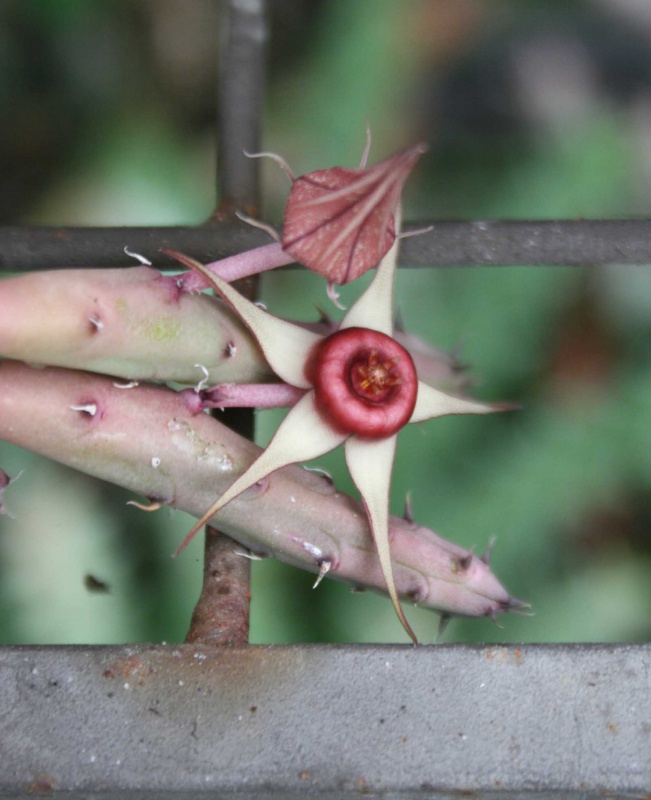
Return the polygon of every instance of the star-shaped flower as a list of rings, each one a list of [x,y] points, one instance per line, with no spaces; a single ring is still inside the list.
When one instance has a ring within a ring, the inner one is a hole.
[[[503,410],[506,405],[490,405],[444,393],[418,380],[413,362],[408,352],[393,338],[393,283],[399,243],[396,239],[382,260],[370,285],[345,315],[336,332],[324,336],[278,318],[242,297],[233,287],[188,257],[173,253],[181,262],[201,272],[214,288],[231,306],[253,333],[272,369],[286,384],[304,392],[282,422],[268,446],[258,458],[206,512],[189,533],[177,552],[183,549],[201,527],[234,498],[275,471],[290,464],[312,460],[343,444],[348,469],[364,503],[388,591],[399,619],[413,641],[418,642],[401,608],[393,576],[388,528],[390,482],[398,431],[406,424],[452,414],[480,414]]]

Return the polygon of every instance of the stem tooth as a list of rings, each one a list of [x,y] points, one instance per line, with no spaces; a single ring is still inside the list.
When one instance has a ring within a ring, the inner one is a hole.
[[[134,500],[130,500],[126,502],[126,505],[135,507],[142,511],[147,512],[153,512],[158,510],[163,507],[164,503],[161,501],[150,501],[149,506]]]
[[[492,554],[492,551],[496,541],[496,537],[494,536],[489,539],[489,541],[485,551],[480,557],[481,561],[487,566],[489,566],[490,559]]]
[[[208,382],[209,378],[209,372],[207,368],[202,364],[197,363],[193,366],[199,369],[203,372],[203,378],[195,385],[194,390],[197,393],[201,392],[206,386]]]
[[[413,508],[412,501],[411,491],[408,491],[406,495],[405,500],[403,516],[404,520],[410,524],[414,524]]]
[[[101,318],[96,315],[92,315],[88,318],[91,325],[91,334],[95,334],[99,332],[104,328],[104,324],[101,319]]]
[[[468,553],[464,556],[460,557],[458,562],[459,568],[462,572],[463,571],[467,570],[470,566],[472,562],[474,555],[473,549],[471,548]]]
[[[144,256],[129,249],[126,245],[123,250],[126,255],[135,259],[142,265],[147,266],[151,266],[152,262]]]
[[[245,552],[236,550],[232,551],[237,555],[245,558],[252,561],[262,561],[265,557],[251,552]]]
[[[452,615],[448,613],[442,613],[439,619],[439,623],[437,633],[437,639],[441,637],[452,619]]]
[[[312,588],[316,589],[323,579],[332,568],[332,562],[326,559],[319,564],[319,573],[314,584]]]
[[[98,409],[97,404],[93,403],[87,403],[89,404],[77,405],[73,405],[69,406],[71,410],[85,413],[92,417],[96,415]]]

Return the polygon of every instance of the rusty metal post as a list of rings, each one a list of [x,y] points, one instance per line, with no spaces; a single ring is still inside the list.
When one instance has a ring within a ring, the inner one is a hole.
[[[220,200],[214,219],[208,224],[217,227],[221,221],[231,221],[239,209],[250,215],[257,215],[259,204],[258,161],[246,157],[243,153],[260,150],[260,144],[266,32],[264,0],[229,0],[224,16],[225,36],[220,52],[220,71],[218,85],[218,106],[219,110],[217,179]],[[250,561],[241,555],[242,547],[209,526],[206,533],[202,593],[193,614],[187,642],[216,645],[247,644],[249,632]],[[238,432],[250,437],[253,433],[253,416],[251,411],[236,409],[219,418]],[[243,281],[238,287],[243,294],[253,298],[256,286],[254,281]]]

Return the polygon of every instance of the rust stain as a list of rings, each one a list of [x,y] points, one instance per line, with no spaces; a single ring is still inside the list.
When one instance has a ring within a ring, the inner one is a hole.
[[[486,660],[501,665],[509,664],[517,666],[521,666],[525,660],[521,649],[519,648],[511,649],[507,647],[495,647],[485,650],[485,656]]]
[[[55,782],[50,776],[39,776],[30,784],[24,787],[24,792],[32,794],[47,794],[53,792],[55,787]]]
[[[185,687],[186,692],[201,692],[209,694],[216,690],[231,703],[241,703],[251,716],[261,713],[258,691],[273,691],[275,697],[290,696],[293,690],[292,684],[287,675],[296,669],[295,655],[288,651],[285,658],[269,657],[270,648],[263,646],[238,645],[234,646],[195,644],[131,646],[101,664],[98,670],[103,679],[116,685],[129,684],[124,688],[140,691],[166,691],[170,685]],[[176,689],[168,697],[178,697]]]
[[[156,672],[156,668],[150,663],[143,661],[139,656],[129,656],[123,660],[119,660],[112,663],[110,667],[103,671],[102,676],[106,679],[114,679],[119,678],[130,683],[135,683],[135,685],[142,685],[146,677]]]

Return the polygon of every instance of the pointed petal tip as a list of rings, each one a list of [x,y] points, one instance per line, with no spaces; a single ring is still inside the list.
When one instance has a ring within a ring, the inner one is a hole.
[[[194,525],[177,548],[172,554],[172,558],[177,558],[182,553],[202,527],[205,526],[212,515],[212,513],[208,512]]]
[[[407,147],[386,159],[387,161],[393,159],[407,162],[408,163],[414,162],[429,150],[429,146],[427,142],[421,141]]]
[[[491,411],[495,412],[518,411],[523,410],[524,406],[519,403],[506,401],[504,402],[499,402],[490,404]]]
[[[428,144],[422,141],[401,150],[386,158],[370,169],[382,172],[388,167],[391,169],[386,178],[387,186],[393,186],[397,193],[395,199],[399,197],[401,190],[419,158],[428,150]]]

